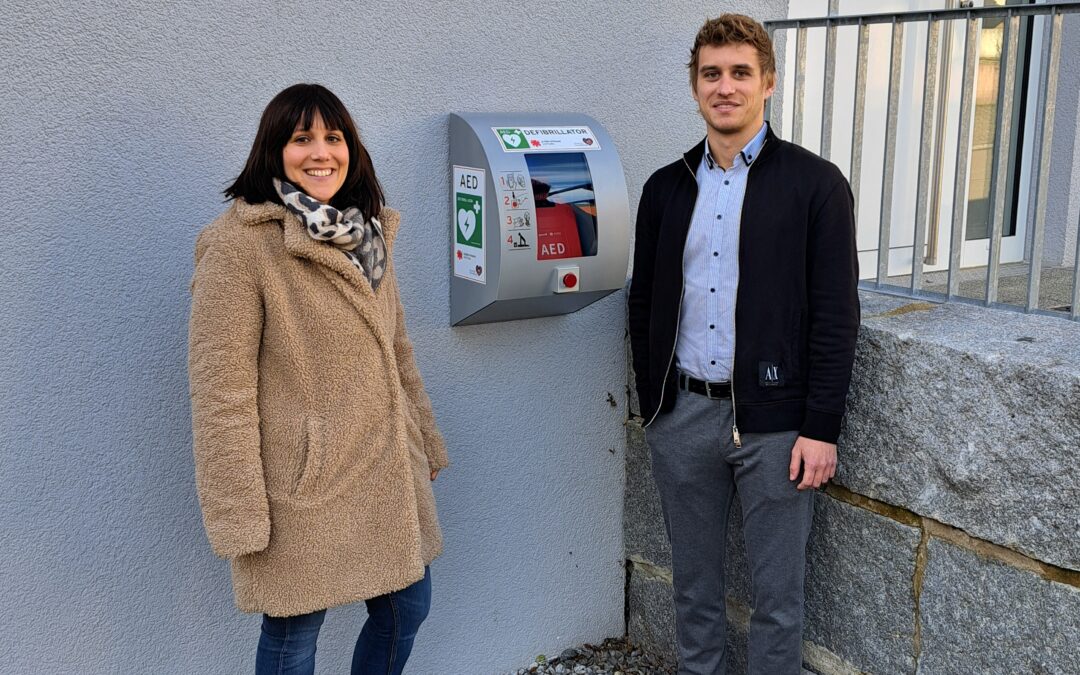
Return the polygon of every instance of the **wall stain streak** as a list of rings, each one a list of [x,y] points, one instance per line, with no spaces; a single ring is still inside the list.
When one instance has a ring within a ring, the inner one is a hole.
[[[920,534],[920,541],[917,549],[913,579],[914,607],[913,638],[912,642],[915,672],[918,672],[919,663],[922,653],[921,596],[925,577],[925,572],[928,561],[929,530],[922,526]]]
[[[825,489],[826,494],[833,498],[850,505],[856,506],[901,523],[910,527],[921,527],[923,518],[915,513],[902,507],[898,507],[851,491],[835,483],[829,483]]]
[[[903,315],[908,313],[920,311],[926,311],[934,309],[940,305],[927,302],[913,302],[887,311],[876,314],[868,315],[863,319],[880,318],[889,318]]]
[[[858,668],[824,647],[813,642],[804,640],[802,648],[802,654],[804,665],[808,666],[818,673],[825,675],[871,675]]]
[[[671,570],[661,566],[656,565],[638,556],[629,556],[627,559],[627,564],[635,572],[640,571],[643,576],[650,580],[660,580],[672,585],[672,574]]]
[[[855,493],[839,485],[831,484],[825,488],[826,494],[840,501],[872,512],[912,527],[918,527],[927,535],[944,541],[988,559],[1031,572],[1046,580],[1074,587],[1080,589],[1080,572],[1041,561],[1000,545],[974,537],[960,529],[906,509]]]

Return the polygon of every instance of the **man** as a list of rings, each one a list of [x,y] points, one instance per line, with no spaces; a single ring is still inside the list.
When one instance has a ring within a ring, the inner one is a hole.
[[[706,138],[681,158],[653,174],[644,187],[637,220],[634,265],[628,308],[636,384],[671,546],[680,674],[725,673],[725,589],[723,563],[727,516],[736,489],[739,494],[753,589],[753,608],[749,636],[749,671],[771,675],[800,672],[805,552],[813,512],[813,491],[835,475],[836,447],[849,383],[859,317],[853,201],[847,181],[833,164],[778,138],[764,120],[764,105],[776,85],[772,43],[761,25],[746,16],[727,14],[706,22],[696,37],[689,65],[692,94],[706,123]]]

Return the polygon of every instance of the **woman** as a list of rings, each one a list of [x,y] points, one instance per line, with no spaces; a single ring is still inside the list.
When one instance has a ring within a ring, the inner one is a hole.
[[[327,608],[360,600],[367,602],[368,618],[357,639],[351,673],[401,673],[430,602],[430,563],[442,550],[431,484],[448,459],[407,338],[391,254],[400,214],[384,206],[383,193],[348,111],[335,95],[322,86],[301,84],[284,89],[266,107],[244,169],[225,193],[233,203],[196,241],[189,354],[197,486],[206,529],[215,554],[230,559],[238,608],[264,614],[257,654],[257,673],[313,673],[316,639]]]

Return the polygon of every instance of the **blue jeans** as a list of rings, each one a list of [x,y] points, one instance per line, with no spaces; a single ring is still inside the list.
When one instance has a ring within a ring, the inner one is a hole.
[[[352,659],[351,675],[400,675],[411,651],[418,628],[426,617],[430,608],[431,586],[430,570],[425,568],[425,577],[404,589],[366,600],[368,617],[358,637]],[[310,675],[314,673],[316,641],[327,610],[321,610],[309,614],[287,617],[272,617],[264,614],[256,659],[256,675]]]

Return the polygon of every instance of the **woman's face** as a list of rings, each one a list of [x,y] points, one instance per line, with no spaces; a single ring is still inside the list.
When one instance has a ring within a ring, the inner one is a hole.
[[[309,130],[303,130],[298,123],[283,151],[283,160],[285,179],[310,196],[327,204],[343,185],[349,166],[349,150],[342,130],[327,129],[321,117],[316,113]]]

